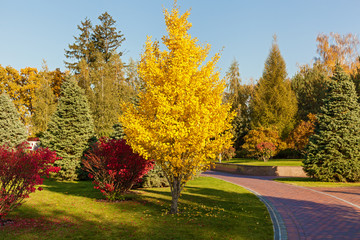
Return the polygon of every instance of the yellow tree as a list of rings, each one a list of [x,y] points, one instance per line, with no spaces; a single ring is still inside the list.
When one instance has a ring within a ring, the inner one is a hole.
[[[341,36],[340,34],[331,32],[329,36],[325,34],[319,34],[316,39],[318,43],[317,47],[317,51],[320,55],[320,59],[323,63],[329,72],[333,71],[337,62],[342,66],[345,72],[352,74],[360,64],[358,60],[358,56],[359,40],[357,36],[350,33],[346,35]]]
[[[162,167],[171,188],[172,198],[171,213],[177,213],[178,199],[183,188],[187,181],[198,172],[209,169],[211,164],[223,150],[229,148],[231,144],[231,123],[234,114],[230,113],[230,104],[222,104],[222,97],[225,86],[225,81],[219,78],[219,72],[215,70],[216,64],[219,59],[219,54],[215,55],[210,61],[204,62],[210,50],[210,45],[199,45],[197,38],[192,38],[188,32],[191,26],[187,19],[190,14],[189,10],[181,16],[175,2],[174,7],[171,12],[164,10],[165,22],[167,27],[168,35],[161,39],[168,50],[160,50],[158,42],[152,42],[149,36],[146,42],[145,49],[138,67],[139,76],[144,82],[144,89],[139,95],[139,102],[137,106],[131,105],[124,106],[124,112],[120,119],[123,126],[127,141],[133,149],[147,159],[153,159]]]
[[[40,86],[40,76],[36,68],[32,68],[28,67],[21,69],[20,72],[9,66],[3,69],[0,65],[0,92],[5,92],[9,95],[16,107],[20,115],[20,117],[23,123],[28,126],[30,122],[30,118],[33,112],[32,102],[36,98],[35,94],[35,90]]]

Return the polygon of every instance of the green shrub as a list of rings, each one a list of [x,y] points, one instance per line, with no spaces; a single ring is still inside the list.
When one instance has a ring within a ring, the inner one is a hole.
[[[165,187],[169,186],[169,185],[164,173],[159,165],[155,163],[154,168],[147,173],[143,178],[141,182],[137,185],[137,187],[150,188],[161,187]]]

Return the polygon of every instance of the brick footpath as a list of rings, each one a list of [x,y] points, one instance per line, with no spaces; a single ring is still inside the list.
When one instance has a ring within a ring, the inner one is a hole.
[[[348,240],[360,239],[360,187],[342,188],[305,188],[277,182],[273,181],[271,177],[253,177],[213,171],[209,171],[201,175],[222,179],[244,187],[260,195],[260,198],[271,204],[266,204],[270,211],[269,207],[275,209],[275,215],[278,215],[280,224],[285,226],[274,226],[275,232],[277,228],[282,228],[286,229],[285,234],[281,234],[280,238],[275,234],[275,238],[292,240],[303,239],[331,239]]]

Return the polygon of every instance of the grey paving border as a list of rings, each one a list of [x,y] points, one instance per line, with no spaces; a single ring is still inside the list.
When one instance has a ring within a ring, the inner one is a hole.
[[[273,224],[274,236],[274,240],[288,240],[288,238],[285,224],[281,216],[277,210],[265,197],[253,190],[238,184],[219,178],[216,179],[218,179],[237,185],[251,192],[255,195],[264,203],[267,208],[271,218]],[[215,176],[207,175],[205,174],[206,176],[216,178]]]
[[[255,194],[260,200],[264,203],[268,210],[273,224],[274,234],[274,240],[287,240],[288,238],[285,224],[281,216],[275,207],[264,197],[258,193],[250,189],[243,186],[239,185],[240,186]]]

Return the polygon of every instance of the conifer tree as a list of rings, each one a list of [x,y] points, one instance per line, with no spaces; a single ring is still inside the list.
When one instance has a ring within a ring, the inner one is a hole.
[[[309,144],[306,150],[306,157],[303,161],[304,169],[310,177],[314,177],[323,181],[339,181],[343,182],[348,181],[360,181],[360,108],[357,99],[357,95],[355,89],[354,84],[344,72],[340,66],[336,64],[333,76],[329,82],[326,96],[324,100],[324,104],[317,116],[317,121],[314,135],[310,137]]]
[[[109,61],[111,57],[121,45],[121,44],[125,39],[121,33],[121,31],[117,31],[115,25],[116,21],[106,12],[101,15],[97,18],[100,20],[100,24],[95,26],[93,30],[92,39],[95,49],[103,55],[103,59],[107,62]],[[120,51],[119,55],[121,56],[122,54]]]
[[[23,142],[27,140],[27,133],[26,129],[24,125],[20,120],[20,116],[16,109],[14,104],[8,95],[3,92],[0,96],[0,145],[6,144],[10,147],[14,147]]]
[[[70,60],[73,60],[73,62],[69,62],[65,61],[65,65],[68,69],[77,72],[79,69],[79,65],[78,67],[79,62],[83,59],[88,63],[89,63],[93,62],[94,57],[91,55],[94,53],[95,49],[94,50],[94,45],[91,39],[92,29],[92,24],[90,20],[86,18],[81,24],[77,26],[81,33],[78,37],[74,37],[75,39],[75,43],[71,44],[69,44],[69,50],[65,50],[65,57]]]
[[[112,126],[117,123],[121,111],[119,102],[131,100],[135,94],[135,90],[125,81],[124,72],[124,65],[120,58],[122,53],[117,51],[125,39],[119,30],[115,27],[116,21],[106,12],[98,17],[100,24],[93,26],[89,20],[85,19],[78,28],[81,32],[80,36],[75,38],[75,43],[69,46],[69,50],[66,50],[65,56],[69,59],[75,60],[73,63],[66,63],[68,67],[76,73],[76,78],[80,87],[84,89],[87,98],[89,102],[97,137],[110,136],[113,131]]]
[[[306,121],[308,114],[316,114],[320,111],[320,107],[322,106],[325,95],[327,84],[328,79],[326,70],[324,66],[319,62],[315,62],[312,67],[306,65],[301,67],[300,71],[293,77],[291,82],[291,86],[296,96],[298,104],[298,109],[297,116],[299,120]]]
[[[116,55],[121,56],[123,52],[117,52],[117,50],[125,39],[121,33],[121,31],[117,31],[115,25],[116,21],[106,12],[101,15],[97,18],[100,20],[100,24],[93,26],[90,20],[86,18],[81,24],[76,27],[80,30],[80,34],[78,37],[74,37],[76,42],[68,45],[69,49],[65,51],[65,57],[70,60],[69,62],[65,61],[65,64],[68,69],[74,71],[75,73],[79,73],[80,69],[79,70],[81,60],[84,60],[88,65],[96,61],[99,53],[101,54],[101,58],[107,62],[109,61],[112,55]]]
[[[249,85],[242,85],[239,70],[239,66],[238,61],[234,60],[231,65],[226,75],[228,81],[227,92],[225,95],[225,100],[231,104],[231,111],[234,111],[236,114],[234,119],[232,123],[233,127],[234,143],[235,148],[239,149],[244,142],[243,138],[249,130],[249,125],[250,121],[248,101],[249,101],[253,87]]]
[[[281,54],[275,37],[268,57],[265,63],[263,74],[255,88],[251,103],[251,128],[253,129],[260,126],[268,128],[269,127],[276,128],[279,132],[282,138],[285,138],[288,133],[292,130],[294,123],[294,118],[297,111],[297,104],[296,97],[291,88],[290,83],[286,78],[287,75],[285,62]]]
[[[77,171],[80,165],[80,159],[83,155],[83,151],[87,148],[88,141],[94,134],[94,130],[93,122],[88,103],[83,91],[73,79],[67,79],[63,84],[61,90],[61,94],[57,108],[48,125],[48,128],[41,140],[42,144],[54,151],[56,151],[58,156],[63,158],[55,162],[61,169],[57,176],[64,180],[75,180],[77,177]]]

